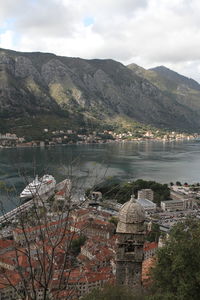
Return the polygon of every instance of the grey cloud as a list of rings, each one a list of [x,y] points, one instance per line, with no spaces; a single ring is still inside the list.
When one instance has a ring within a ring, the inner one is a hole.
[[[105,40],[105,44],[101,47],[98,48],[95,53],[96,57],[107,58],[111,58],[122,62],[126,61],[131,58],[133,53],[132,50],[127,43],[128,42],[124,42],[118,43],[117,41],[113,41],[107,44]]]
[[[132,13],[136,10],[141,8],[145,8],[148,4],[148,0],[101,0],[102,1],[97,0],[93,0],[92,3],[89,4],[87,8],[88,9],[93,12],[97,13],[100,15],[109,15],[110,17],[116,15],[120,15]]]
[[[1,0],[0,7],[0,23],[2,23],[11,18],[15,18],[17,16],[22,12],[24,7],[26,7],[26,0],[20,0],[16,1],[10,0]]]
[[[16,21],[15,25],[17,30],[21,33],[27,33],[31,34],[40,36],[44,35],[46,37],[60,37],[64,36],[73,35],[77,21],[74,10],[73,6],[67,6],[67,7],[60,2],[55,1],[51,0],[42,0],[36,4],[31,7],[31,10],[26,13],[26,14]]]
[[[26,1],[24,0],[12,1],[14,0],[1,0],[1,3],[0,16],[5,16],[3,17],[12,16],[15,12],[19,12],[22,8],[24,4],[25,6]]]
[[[40,50],[68,56],[78,56],[88,58],[113,58],[122,62],[135,62],[141,64],[141,66],[163,64],[178,66],[179,69],[191,73],[192,67],[183,68],[189,62],[200,62],[200,54],[199,50],[200,46],[200,0],[175,0],[171,1],[155,0],[71,0],[38,0],[34,4],[27,0],[4,0],[1,4],[0,17],[0,21],[10,17],[15,17],[15,23],[13,29],[14,33],[19,35],[18,46],[21,50]],[[88,17],[92,18],[95,22],[89,26],[85,27],[84,19]]]

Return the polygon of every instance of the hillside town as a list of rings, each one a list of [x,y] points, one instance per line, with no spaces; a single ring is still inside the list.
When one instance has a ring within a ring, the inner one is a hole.
[[[171,132],[166,132],[161,134],[159,130],[155,132],[150,130],[146,131],[142,130],[136,133],[129,131],[119,133],[109,130],[105,130],[101,132],[94,131],[86,133],[81,133],[75,130],[70,129],[66,130],[57,130],[49,132],[49,128],[45,128],[41,133],[42,137],[37,140],[30,140],[30,137],[19,137],[14,133],[10,133],[0,134],[0,148],[19,147],[34,147],[41,146],[39,147],[71,144],[97,144],[118,142],[137,141],[137,142],[146,140],[147,141],[153,140],[160,141],[169,141],[188,140],[198,138],[197,134],[178,133],[173,131]]]
[[[42,195],[37,194],[30,200],[17,208],[13,211],[3,215],[0,220],[1,224],[0,237],[0,300],[21,299],[21,292],[25,289],[30,300],[35,292],[37,300],[44,299],[44,293],[48,294],[49,299],[66,299],[77,300],[87,294],[95,288],[101,288],[106,283],[113,285],[116,281],[120,284],[139,285],[148,286],[149,282],[149,270],[153,263],[158,248],[164,245],[171,227],[178,222],[182,222],[189,215],[200,219],[199,199],[200,191],[199,186],[177,185],[170,185],[170,192],[171,200],[162,201],[159,208],[154,202],[154,192],[150,189],[143,189],[138,192],[137,199],[132,195],[130,200],[123,205],[111,200],[105,202],[102,193],[92,190],[89,196],[83,199],[75,200],[71,194],[72,184],[68,178],[53,187]],[[137,274],[131,277],[123,269],[123,264],[128,258],[130,271],[136,264],[140,266]],[[153,232],[155,224],[159,227],[159,236],[152,241],[148,240],[149,234]]]

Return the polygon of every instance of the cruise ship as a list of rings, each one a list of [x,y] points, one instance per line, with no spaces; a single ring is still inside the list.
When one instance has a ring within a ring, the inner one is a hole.
[[[27,200],[31,199],[36,196],[40,196],[46,193],[55,188],[56,184],[56,182],[55,178],[51,175],[45,175],[40,178],[38,178],[38,174],[35,179],[25,187],[25,189],[21,192],[20,197],[23,200]]]

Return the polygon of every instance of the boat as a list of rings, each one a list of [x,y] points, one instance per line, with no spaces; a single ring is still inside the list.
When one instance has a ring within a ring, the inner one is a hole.
[[[55,178],[51,175],[45,174],[47,175],[44,175],[40,178],[38,178],[38,174],[36,177],[32,182],[27,185],[21,193],[20,195],[20,199],[24,200],[28,200],[34,198],[32,197],[37,197],[41,196],[46,193],[55,188],[56,184],[56,182]]]

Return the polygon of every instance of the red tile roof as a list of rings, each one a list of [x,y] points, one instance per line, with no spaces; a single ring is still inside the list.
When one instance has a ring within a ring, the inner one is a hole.
[[[14,244],[13,240],[10,240],[0,239],[0,250],[2,247],[2,249],[10,247],[14,245]]]
[[[151,280],[150,275],[151,270],[155,264],[156,260],[155,257],[151,258],[149,258],[143,261],[142,268],[142,282],[144,286],[147,286],[151,284]]]
[[[146,242],[144,245],[144,249],[143,247],[144,251],[148,251],[153,249],[157,249],[158,247],[158,243],[154,242],[148,243],[150,242]]]

